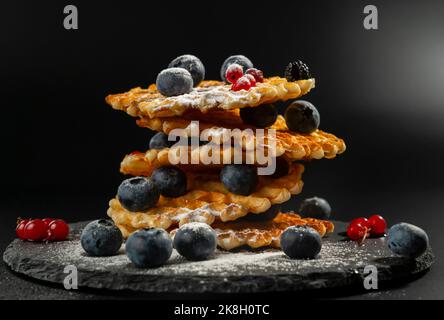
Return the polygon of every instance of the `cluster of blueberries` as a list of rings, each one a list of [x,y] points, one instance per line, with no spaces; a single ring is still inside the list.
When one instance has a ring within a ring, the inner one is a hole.
[[[193,88],[199,85],[205,79],[205,68],[201,60],[195,56],[187,54],[178,57],[171,61],[167,69],[160,72],[157,77],[156,82],[157,88],[161,94],[167,97],[181,95],[191,92]],[[310,102],[299,100],[292,103],[287,109],[285,113],[285,118],[289,129],[295,132],[304,134],[308,134],[318,129],[320,122],[320,116],[318,111]],[[249,107],[241,109],[240,115],[244,123],[253,125],[259,128],[263,128],[271,126],[276,121],[278,114],[277,110],[273,104],[266,104],[258,107]],[[294,81],[308,79],[312,77],[307,65],[301,61],[292,62],[286,67],[285,74],[286,78],[290,81]],[[236,65],[241,67],[245,70],[255,70],[253,64],[250,59],[242,55],[234,55],[226,59],[222,65],[220,74],[223,81],[229,82],[226,77],[227,69],[231,66]]]
[[[163,265],[170,257],[174,247],[180,255],[191,261],[198,261],[208,259],[215,251],[217,244],[216,234],[214,230],[206,224],[197,222],[193,222],[184,225],[179,228],[176,233],[173,241],[165,230],[158,228],[143,229],[134,233],[126,240],[125,249],[127,256],[134,265],[139,268],[151,268]],[[121,247],[123,242],[122,233],[111,220],[98,220],[90,223],[83,230],[81,236],[81,244],[85,251],[91,256],[111,256],[117,254]]]
[[[132,234],[126,241],[125,250],[128,257],[137,268],[149,268],[161,266],[170,258],[173,248],[181,255],[188,260],[195,261],[206,260],[212,256],[217,246],[217,239],[215,231],[207,224],[196,222],[192,222],[179,227],[173,241],[165,230],[157,228],[143,229]],[[88,224],[84,229],[81,235],[81,245],[90,256],[111,256],[117,254],[122,246],[123,240],[122,233],[111,220],[98,220]],[[280,242],[283,252],[292,259],[314,259],[322,249],[322,239],[314,229],[304,226],[293,226],[286,229],[281,235]],[[391,227],[388,232],[388,247],[395,253],[403,257],[416,258],[423,254],[429,246],[428,236],[421,228],[405,223],[400,223]],[[314,197],[305,200],[300,204],[299,212],[302,216],[328,220],[331,214],[331,207],[325,199]]]

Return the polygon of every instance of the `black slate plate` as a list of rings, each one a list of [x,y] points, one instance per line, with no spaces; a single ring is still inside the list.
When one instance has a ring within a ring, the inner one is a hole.
[[[201,262],[190,262],[185,260],[175,252],[166,265],[155,269],[138,269],[132,266],[122,249],[120,254],[114,257],[98,258],[89,257],[83,252],[78,239],[81,231],[86,222],[71,224],[71,240],[45,244],[15,240],[6,249],[3,258],[6,264],[14,271],[37,279],[61,284],[67,275],[64,271],[66,266],[76,266],[78,273],[78,287],[101,288],[115,290],[132,290],[148,292],[193,293],[246,293],[251,292],[294,291],[351,286],[363,286],[364,268],[370,264],[378,269],[378,280],[384,282],[409,278],[428,270],[434,262],[434,256],[430,247],[424,255],[416,259],[408,259],[396,256],[386,247],[386,238],[366,239],[364,246],[358,246],[355,242],[347,241],[343,234],[347,225],[341,222],[335,222],[336,232],[324,238],[322,251],[316,260],[290,260],[281,251],[270,249],[256,251],[240,250],[235,252],[217,251],[213,259]]]

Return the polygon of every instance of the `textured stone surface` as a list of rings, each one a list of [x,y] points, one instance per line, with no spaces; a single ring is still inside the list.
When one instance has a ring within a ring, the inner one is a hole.
[[[362,285],[363,270],[366,265],[373,265],[377,267],[380,282],[411,277],[425,271],[432,265],[434,258],[431,248],[417,260],[411,260],[395,256],[387,249],[385,239],[368,239],[362,247],[353,242],[347,241],[340,235],[345,229],[345,224],[335,221],[337,232],[324,239],[322,251],[316,260],[290,260],[281,251],[273,250],[225,252],[219,250],[211,260],[200,262],[187,262],[175,252],[166,265],[156,269],[138,269],[132,266],[124,253],[124,247],[119,255],[113,257],[101,258],[88,257],[83,251],[78,240],[80,232],[85,223],[72,224],[71,241],[45,244],[26,242],[15,240],[7,247],[3,259],[12,270],[37,279],[58,283],[62,283],[65,276],[64,269],[67,265],[77,266],[79,287],[102,288],[117,290],[128,289],[149,292],[227,293],[240,292],[262,292],[330,288],[352,285]]]

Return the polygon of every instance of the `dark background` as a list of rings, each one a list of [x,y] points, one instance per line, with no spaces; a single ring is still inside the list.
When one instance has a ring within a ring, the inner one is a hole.
[[[122,92],[136,86],[146,86],[155,81],[156,74],[178,55],[191,52],[201,58],[206,67],[207,79],[217,79],[222,61],[230,55],[240,53],[249,57],[267,75],[282,75],[287,63],[298,58],[307,62],[316,77],[317,87],[305,98],[315,104],[321,113],[321,128],[345,139],[349,150],[336,159],[317,161],[307,164],[304,193],[285,206],[295,210],[301,198],[316,195],[327,198],[334,209],[334,218],[341,220],[378,213],[384,215],[391,225],[404,220],[421,226],[428,232],[438,258],[437,266],[424,278],[390,298],[444,298],[444,278],[440,271],[443,236],[444,172],[441,167],[444,153],[444,1],[348,1],[230,2],[182,2],[123,1],[116,5],[106,1],[18,1],[2,3],[0,13],[1,140],[3,144],[1,156],[1,231],[2,249],[13,236],[16,217],[60,217],[73,221],[105,217],[108,202],[123,178],[118,171],[120,160],[130,151],[147,149],[151,132],[136,126],[135,121],[125,114],[111,109],[103,102],[106,94]],[[375,4],[379,10],[379,30],[368,31],[363,28],[363,9],[366,4]],[[63,29],[63,7],[73,3],[79,8],[79,30]]]

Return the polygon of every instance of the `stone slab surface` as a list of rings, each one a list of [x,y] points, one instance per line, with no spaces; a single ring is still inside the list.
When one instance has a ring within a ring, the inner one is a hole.
[[[312,260],[292,260],[286,257],[282,251],[271,249],[256,251],[240,250],[235,252],[217,251],[212,259],[200,262],[190,262],[184,259],[174,251],[172,256],[166,265],[155,269],[137,269],[132,265],[122,249],[118,255],[104,258],[88,257],[84,252],[79,242],[79,235],[86,222],[71,224],[71,237],[68,241],[49,243],[34,243],[15,240],[5,250],[3,258],[6,264],[14,271],[37,279],[61,284],[67,274],[63,272],[66,266],[74,265],[78,271],[78,283],[80,287],[171,293],[237,293],[310,290],[358,285],[362,286],[365,266],[370,265],[377,267],[379,281],[407,279],[424,272],[430,268],[435,258],[431,249],[417,259],[408,259],[396,256],[387,247],[385,238],[367,239],[363,246],[358,246],[355,242],[347,241],[343,234],[347,224],[335,221],[336,230],[334,234],[324,238],[323,247],[319,256]]]

